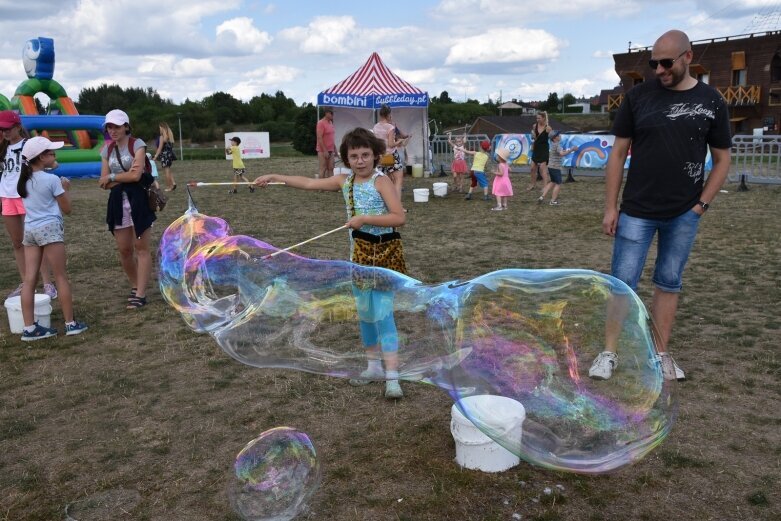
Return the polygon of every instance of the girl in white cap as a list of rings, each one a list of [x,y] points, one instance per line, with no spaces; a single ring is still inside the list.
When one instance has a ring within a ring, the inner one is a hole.
[[[498,162],[492,187],[492,193],[496,198],[497,206],[490,209],[496,211],[507,210],[507,199],[513,195],[513,190],[509,175],[509,169],[508,160],[510,156],[510,150],[506,148],[499,148],[496,152]]]
[[[144,174],[146,155],[146,144],[140,139],[133,138],[130,133],[129,119],[125,111],[115,109],[106,114],[104,126],[112,141],[101,150],[102,164],[99,186],[110,191],[107,208],[107,224],[114,237],[119,253],[121,265],[131,287],[127,302],[127,309],[136,309],[147,305],[146,290],[152,273],[153,267],[150,245],[151,227],[156,218],[148,203],[148,197],[146,189],[153,181],[150,175],[148,180]]]
[[[56,335],[58,330],[39,325],[34,319],[34,291],[43,256],[47,259],[53,271],[59,290],[60,301],[65,321],[65,335],[78,335],[87,329],[86,324],[78,322],[74,319],[71,289],[66,270],[66,254],[62,213],[70,214],[71,206],[68,180],[44,171],[56,167],[55,150],[63,147],[63,142],[53,143],[45,137],[34,137],[26,141],[22,149],[23,161],[16,190],[25,201],[25,226],[23,242],[25,250],[25,271],[21,299],[24,328],[21,340],[34,341]]]

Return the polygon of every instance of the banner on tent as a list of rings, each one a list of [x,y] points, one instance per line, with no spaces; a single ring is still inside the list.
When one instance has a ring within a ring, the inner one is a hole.
[[[376,109],[385,104],[391,107],[425,107],[429,105],[428,93],[402,93],[362,96],[351,94],[345,94],[321,92],[318,96],[318,106],[344,107]]]

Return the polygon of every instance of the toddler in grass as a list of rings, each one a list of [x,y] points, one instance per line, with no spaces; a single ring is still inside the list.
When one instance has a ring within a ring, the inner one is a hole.
[[[233,179],[233,184],[229,193],[237,194],[237,184],[240,180],[245,183],[249,183],[248,179],[245,176],[245,167],[241,155],[241,151],[239,147],[241,140],[238,136],[235,136],[230,139],[231,146],[225,149],[227,154],[232,155]],[[250,184],[249,189],[250,193],[255,191],[254,186]]]
[[[551,146],[549,152],[549,158],[548,169],[550,181],[543,187],[541,195],[538,199],[538,203],[543,203],[546,195],[551,188],[552,190],[551,199],[549,204],[555,206],[559,204],[558,197],[560,192],[562,181],[561,163],[563,157],[577,150],[577,147],[562,149],[560,145],[561,139],[560,131],[555,130],[550,133]]]
[[[507,201],[509,197],[513,196],[513,191],[511,182],[509,176],[509,169],[508,160],[510,156],[510,151],[506,148],[499,148],[496,153],[498,163],[493,181],[492,192],[496,198],[497,206],[490,209],[496,211],[507,210]]]
[[[470,201],[472,198],[473,191],[478,184],[483,189],[483,200],[489,200],[487,175],[486,167],[489,159],[490,143],[487,139],[480,142],[481,150],[477,151],[465,150],[465,154],[473,155],[472,171],[470,187],[465,199]]]

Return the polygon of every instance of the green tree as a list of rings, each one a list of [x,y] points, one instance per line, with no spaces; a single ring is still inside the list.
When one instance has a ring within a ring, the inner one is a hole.
[[[553,92],[554,93],[549,93],[547,100],[542,105],[541,109],[548,112],[559,112],[560,100],[557,93]]]
[[[579,108],[568,108],[568,105],[576,104],[577,100],[571,93],[567,93],[562,96],[561,100],[562,106],[562,112],[579,112],[583,110]]]
[[[307,103],[301,107],[295,119],[295,126],[293,131],[292,140],[293,148],[298,151],[305,154],[312,155],[316,154],[316,140],[315,129],[317,122],[317,110],[314,105]]]

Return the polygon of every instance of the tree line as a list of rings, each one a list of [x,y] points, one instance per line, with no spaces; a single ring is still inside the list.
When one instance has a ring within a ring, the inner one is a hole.
[[[216,92],[199,101],[186,100],[179,105],[163,98],[152,88],[124,87],[104,84],[97,87],[83,88],[79,94],[76,104],[79,114],[104,114],[115,108],[121,108],[129,114],[135,135],[150,141],[158,135],[158,123],[165,121],[178,135],[178,126],[180,121],[182,137],[194,143],[207,143],[222,140],[223,134],[235,131],[266,131],[274,142],[292,142],[294,148],[302,153],[315,154],[315,137],[314,130],[317,119],[317,107],[308,102],[300,105],[279,90],[273,95],[263,93],[245,102],[225,92]],[[462,103],[455,103],[446,90],[438,96],[431,97],[428,117],[437,123],[438,130],[470,124],[478,117],[498,114],[498,104],[490,99],[486,102],[470,99]],[[567,93],[560,101],[556,93],[551,93],[545,102],[538,109],[556,113],[576,98]]]

